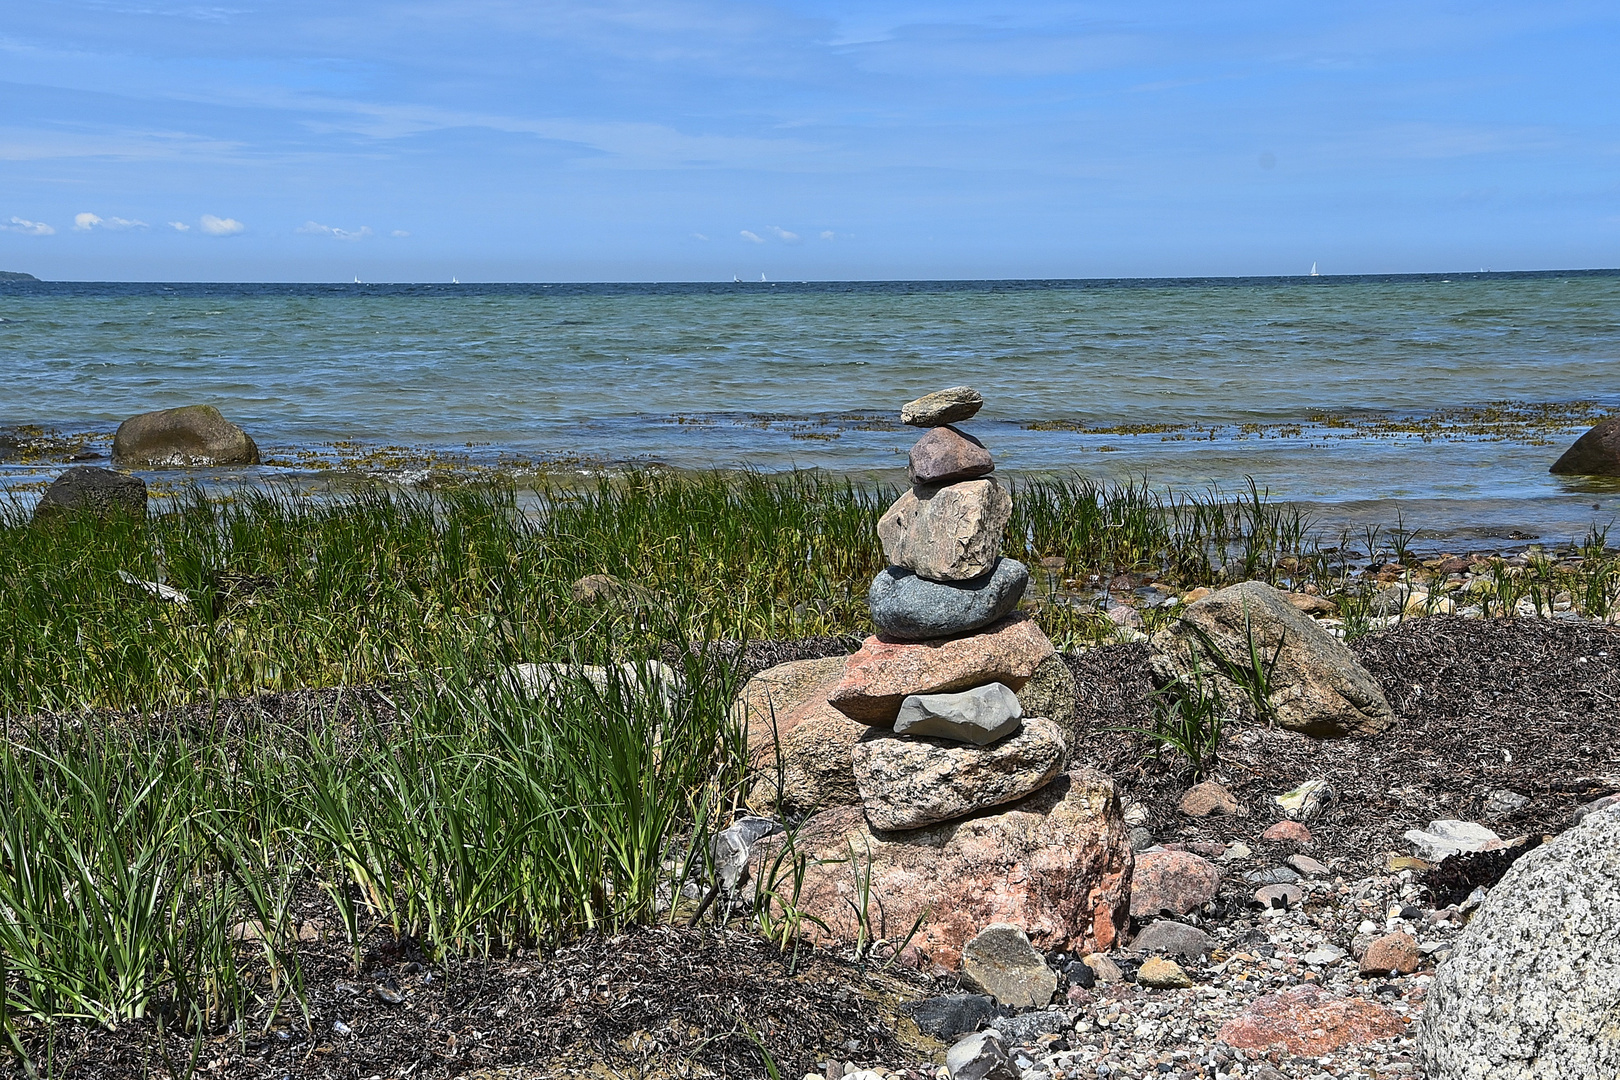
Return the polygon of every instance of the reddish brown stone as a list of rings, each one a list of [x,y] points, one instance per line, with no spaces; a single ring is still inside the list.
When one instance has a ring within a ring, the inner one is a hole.
[[[934,427],[913,445],[909,455],[908,476],[913,484],[944,484],[985,476],[994,470],[993,459],[979,440],[950,426]]]
[[[918,642],[902,642],[884,635],[868,637],[859,650],[847,659],[840,681],[828,696],[829,703],[852,719],[875,726],[891,727],[903,700],[907,695],[941,693],[969,689],[992,682],[1002,682],[1015,692],[1024,687],[1039,665],[1056,651],[1039,627],[1024,615],[1014,615],[967,637]]]
[[[1191,853],[1179,851],[1142,852],[1136,856],[1131,886],[1130,913],[1139,919],[1159,915],[1162,911],[1181,916],[1191,912],[1214,897],[1221,881],[1221,871],[1207,860]]]
[[[770,764],[774,758],[776,742],[806,720],[820,717],[831,711],[826,699],[843,675],[844,657],[830,658],[788,662],[759,672],[745,683],[731,709],[731,722],[745,729],[750,760],[755,767]]]
[[[1289,1054],[1304,1057],[1319,1057],[1347,1046],[1357,1046],[1380,1040],[1398,1037],[1406,1034],[1406,1020],[1386,1008],[1359,998],[1330,997],[1316,986],[1299,986],[1259,998],[1243,1013],[1222,1025],[1217,1039],[1239,1050],[1266,1050],[1280,1043]]]
[[[1217,814],[1231,815],[1237,812],[1239,804],[1229,791],[1221,785],[1213,781],[1204,781],[1187,790],[1183,795],[1179,803],[1179,809],[1190,816],[1201,817]]]
[[[1285,820],[1274,823],[1261,834],[1261,839],[1270,842],[1290,842],[1308,845],[1312,843],[1313,837],[1309,829],[1301,822]]]
[[[853,942],[860,930],[851,901],[858,902],[855,876],[870,873],[869,915],[874,933],[900,939],[925,910],[929,913],[913,943],[929,962],[955,969],[965,942],[991,923],[1009,922],[1023,929],[1037,949],[1091,953],[1112,948],[1126,926],[1132,857],[1112,780],[1096,770],[1076,768],[1028,798],[1004,808],[916,830],[880,833],[867,826],[860,807],[844,807],[815,814],[802,825],[795,838],[796,850],[810,856],[798,907],[826,923],[826,931],[805,922],[808,934],[837,943]],[[784,839],[763,839],[758,846],[768,867]]]
[[[1419,959],[1416,938],[1401,931],[1380,937],[1369,945],[1360,962],[1360,974],[1364,977],[1387,977],[1393,974],[1409,974],[1417,970]]]

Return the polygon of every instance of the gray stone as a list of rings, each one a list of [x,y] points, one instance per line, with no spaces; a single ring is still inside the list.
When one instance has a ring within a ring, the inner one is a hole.
[[[880,631],[896,639],[915,641],[954,637],[985,627],[1014,612],[1030,581],[1027,568],[1015,559],[998,558],[992,570],[978,577],[958,582],[934,582],[903,567],[888,567],[875,577],[869,591],[868,601],[873,620]]]
[[[1548,470],[1555,474],[1620,476],[1620,417],[1610,417],[1596,425],[1578,438]]]
[[[914,486],[902,495],[879,520],[878,531],[889,564],[911,570],[920,577],[937,582],[967,581],[989,573],[995,565],[1011,510],[1011,497],[993,477],[942,486]]]
[[[971,387],[957,386],[934,392],[908,402],[901,407],[901,421],[910,426],[931,427],[949,424],[968,419],[975,415],[983,405],[982,395]]]
[[[1572,816],[1572,825],[1578,825],[1590,815],[1615,805],[1620,805],[1620,794],[1615,794],[1602,797],[1585,804],[1577,808]]]
[[[147,513],[148,492],[146,483],[141,478],[94,467],[82,466],[66,470],[46,490],[34,511],[34,520],[43,521],[71,513],[87,513],[98,517],[123,516],[143,521]]]
[[[1301,874],[1311,877],[1327,877],[1331,871],[1327,866],[1315,859],[1299,853],[1288,856],[1287,862],[1292,868]]]
[[[988,748],[899,735],[873,728],[853,749],[853,770],[867,820],[873,829],[884,831],[911,829],[964,817],[979,811],[1013,802],[1043,788],[1060,773],[1067,747],[1062,733],[1045,718],[1032,718],[1015,734]]]
[[[950,426],[940,426],[932,429],[914,444],[909,454],[907,476],[913,484],[945,484],[981,477],[994,471],[993,459],[979,440]]]
[[[1491,830],[1476,823],[1453,820],[1438,820],[1430,823],[1425,830],[1409,830],[1404,835],[1418,857],[1431,862],[1439,862],[1451,855],[1476,852],[1501,846],[1501,837]]]
[[[1500,818],[1509,816],[1529,803],[1530,798],[1507,789],[1494,789],[1487,793],[1483,808],[1484,815],[1491,818]]]
[[[941,1040],[955,1039],[959,1035],[976,1031],[982,1022],[1003,1016],[1006,1010],[997,1006],[993,998],[986,994],[960,993],[932,997],[917,1002],[909,1007],[909,1014],[923,1033]]]
[[[1058,974],[1047,966],[1042,955],[1034,949],[1023,929],[1011,923],[997,923],[986,927],[963,945],[962,968],[964,980],[994,997],[998,1003],[1016,1008],[1045,1006],[1058,987]]]
[[[995,1028],[965,1036],[951,1047],[946,1053],[946,1070],[951,1080],[1019,1080],[1020,1075],[999,1032]]]
[[[761,838],[783,831],[781,825],[772,819],[756,816],[744,816],[716,835],[711,842],[711,853],[720,883],[727,891],[736,891],[747,875],[753,845]]]
[[[1072,1030],[1072,1022],[1061,1009],[1050,1008],[1014,1015],[1001,1016],[995,1020],[994,1027],[1011,1046],[1038,1046],[1041,1035],[1063,1035]],[[1078,967],[1085,968],[1082,963]]]
[[[140,414],[123,422],[115,433],[112,454],[114,463],[122,467],[159,469],[259,464],[260,456],[254,441],[238,426],[226,420],[214,406],[195,405]]]
[[[1177,956],[1187,959],[1196,959],[1208,954],[1212,948],[1211,939],[1205,932],[1196,927],[1172,920],[1161,919],[1152,923],[1137,936],[1131,947],[1137,954],[1148,955]]]
[[[1129,834],[1129,839],[1132,850],[1136,852],[1146,851],[1156,845],[1155,838],[1150,830],[1141,826],[1131,827]]]
[[[1325,779],[1316,778],[1305,782],[1299,786],[1274,798],[1273,803],[1288,820],[1304,822],[1316,819],[1334,797],[1334,791]]]
[[[1153,636],[1152,671],[1159,685],[1191,687],[1200,679],[1206,694],[1217,690],[1228,716],[1255,718],[1255,679],[1245,674],[1246,688],[1227,676],[1233,670],[1247,673],[1257,652],[1270,684],[1263,707],[1278,726],[1319,737],[1374,734],[1393,722],[1393,712],[1381,688],[1345,645],[1290,603],[1286,594],[1261,582],[1247,581],[1225,588],[1189,606],[1175,625]]]
[[[1245,880],[1253,884],[1261,885],[1280,884],[1294,884],[1301,880],[1300,874],[1291,868],[1285,867],[1270,867],[1249,872],[1244,875]]]
[[[1589,815],[1582,823],[1516,860],[1488,895],[1435,973],[1416,1035],[1420,1060],[1432,1080],[1521,1080],[1620,1076],[1620,812],[1609,810]]]
[[[1072,673],[1062,655],[1054,653],[1041,662],[1029,679],[1017,692],[1025,716],[1041,716],[1053,721],[1068,736],[1071,747],[1075,746],[1079,694],[1078,687]]]
[[[910,695],[903,700],[893,729],[896,733],[985,746],[1013,733],[1021,726],[1022,708],[1015,693],[1003,684],[992,683],[970,690],[945,694]]]

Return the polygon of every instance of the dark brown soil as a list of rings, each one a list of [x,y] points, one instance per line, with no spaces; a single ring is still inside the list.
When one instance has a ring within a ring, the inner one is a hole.
[[[1311,827],[1318,857],[1343,858],[1347,869],[1368,871],[1382,865],[1386,852],[1410,853],[1402,833],[1442,817],[1481,821],[1505,837],[1562,832],[1577,806],[1620,788],[1620,631],[1594,624],[1521,619],[1479,621],[1433,616],[1355,641],[1351,649],[1382,685],[1396,714],[1396,722],[1382,734],[1358,739],[1320,740],[1250,725],[1230,725],[1224,734],[1216,776],[1237,796],[1249,816],[1190,819],[1176,809],[1188,781],[1170,752],[1153,760],[1138,737],[1111,728],[1151,725],[1151,687],[1144,644],[1108,647],[1068,658],[1080,690],[1078,759],[1114,774],[1123,796],[1149,806],[1153,833],[1162,841],[1242,840],[1254,848],[1264,827],[1279,817],[1271,798],[1315,777],[1330,781],[1337,798]],[[1530,801],[1505,817],[1491,817],[1485,805],[1493,790],[1517,793]]]

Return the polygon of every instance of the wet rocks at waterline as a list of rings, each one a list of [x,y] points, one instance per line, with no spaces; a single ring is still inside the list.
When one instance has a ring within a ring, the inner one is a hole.
[[[901,412],[904,422],[929,428],[910,456],[914,485],[882,516],[878,537],[891,564],[873,581],[868,600],[878,632],[847,658],[819,701],[783,705],[775,724],[788,730],[774,759],[783,764],[757,782],[751,805],[793,803],[803,757],[831,764],[837,778],[820,769],[813,785],[822,809],[799,824],[798,849],[813,854],[798,903],[833,940],[853,940],[862,930],[848,903],[849,858],[862,860],[873,906],[897,934],[927,912],[912,946],[921,958],[954,966],[968,940],[992,923],[1007,923],[1041,948],[1108,949],[1129,921],[1131,848],[1112,781],[1099,773],[1068,768],[1070,738],[1058,723],[1027,711],[1017,694],[1056,653],[1035,622],[1015,611],[1030,579],[1025,565],[999,555],[1012,507],[1011,494],[993,478],[990,451],[969,434],[947,425],[970,418],[983,403],[972,388],[958,387],[909,402]],[[865,727],[853,741],[820,708]],[[755,695],[774,679],[766,672]]]
[[[260,462],[260,453],[253,439],[240,427],[224,418],[217,408],[207,405],[193,405],[140,414],[123,422],[115,433],[112,454],[114,464],[124,468],[156,469],[255,465]]]

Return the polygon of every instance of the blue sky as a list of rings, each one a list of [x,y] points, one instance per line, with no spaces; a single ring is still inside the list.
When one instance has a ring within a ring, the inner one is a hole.
[[[216,6],[172,0],[51,0],[8,4],[0,21],[0,266],[53,278],[207,280],[594,280],[1009,277],[1304,273],[1315,260],[1325,273],[1620,266],[1620,6],[1610,3],[1138,3],[638,2],[235,1]]]

